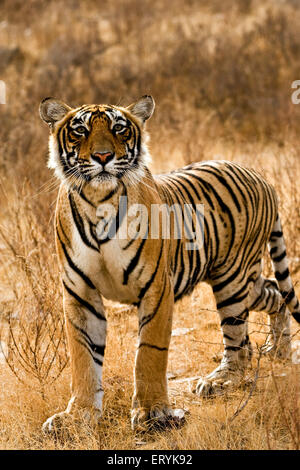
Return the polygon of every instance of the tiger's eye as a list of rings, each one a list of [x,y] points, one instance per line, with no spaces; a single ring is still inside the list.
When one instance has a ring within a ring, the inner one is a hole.
[[[75,132],[82,134],[84,134],[86,130],[84,126],[81,126],[77,127],[75,130],[74,128]]]
[[[114,128],[115,131],[119,131],[123,129],[124,127],[124,126],[120,124],[116,124],[114,127]]]

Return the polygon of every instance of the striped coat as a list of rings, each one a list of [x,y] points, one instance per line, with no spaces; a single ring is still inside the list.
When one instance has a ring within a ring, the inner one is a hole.
[[[45,422],[44,429],[49,430],[67,413],[85,410],[97,419],[100,415],[103,394],[102,381],[102,368],[105,350],[106,320],[102,297],[138,306],[139,315],[139,340],[135,368],[135,388],[132,407],[132,426],[140,429],[150,418],[161,424],[171,421],[183,421],[183,410],[173,410],[168,401],[166,373],[174,302],[192,291],[199,282],[206,281],[211,285],[215,296],[223,333],[224,353],[221,363],[212,373],[198,382],[196,392],[203,396],[218,393],[226,387],[239,381],[252,354],[247,325],[249,310],[264,311],[269,314],[271,333],[266,350],[286,357],[290,351],[290,311],[296,320],[300,321],[300,307],[290,279],[275,190],[258,173],[231,162],[219,161],[196,163],[164,175],[153,176],[146,164],[147,151],[143,122],[152,114],[154,103],[150,97],[144,97],[129,108],[87,106],[73,110],[60,102],[41,104],[41,115],[52,128],[51,141],[52,166],[62,181],[56,211],[56,242],[64,291],[64,307],[72,367],[72,397],[65,413],[55,415]],[[263,278],[262,261],[268,245],[276,280]],[[65,177],[72,170],[71,182]]]

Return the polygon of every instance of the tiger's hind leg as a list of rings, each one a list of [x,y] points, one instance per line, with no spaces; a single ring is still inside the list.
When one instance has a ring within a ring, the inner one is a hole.
[[[248,284],[241,289],[236,286],[236,293],[232,294],[233,286],[228,286],[225,293],[223,290],[221,299],[218,292],[214,292],[217,302],[217,306],[221,321],[221,325],[223,336],[224,351],[221,363],[213,372],[198,381],[195,392],[200,396],[207,397],[215,395],[222,394],[229,388],[240,383],[243,378],[245,371],[252,356],[252,349],[248,334],[248,328],[247,321],[249,313],[247,303],[247,298],[249,290]]]
[[[263,349],[264,352],[269,353],[280,359],[289,359],[291,352],[290,323],[290,313],[279,291],[277,281],[274,279],[267,279],[260,275],[250,293],[250,299],[249,309],[256,311],[263,311],[269,314],[269,323],[270,329],[269,336]]]

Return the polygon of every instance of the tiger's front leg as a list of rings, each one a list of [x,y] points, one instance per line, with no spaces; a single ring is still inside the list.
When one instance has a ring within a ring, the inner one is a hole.
[[[72,380],[71,381],[71,388],[72,396],[65,411],[51,416],[44,424],[42,429],[46,432],[50,432],[58,430],[72,417],[86,420],[92,424],[96,424],[101,415],[103,391],[102,384],[102,366],[104,357],[106,333],[106,322],[102,300],[95,288],[87,287],[84,292],[76,291],[72,284],[64,282],[64,310],[68,343],[70,356]]]
[[[139,342],[136,355],[135,370],[135,388],[132,405],[132,429],[139,431],[143,431],[148,429],[149,425],[156,425],[159,427],[164,427],[170,424],[178,424],[184,421],[184,410],[173,410],[170,405],[168,397],[167,372],[168,351],[170,342],[172,323],[172,317],[174,302],[173,290],[170,280],[166,274],[162,278],[151,285],[141,302],[139,309]]]

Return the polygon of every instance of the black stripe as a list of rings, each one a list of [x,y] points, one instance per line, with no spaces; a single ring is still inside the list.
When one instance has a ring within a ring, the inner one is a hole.
[[[86,219],[88,223],[89,231],[89,233],[91,237],[96,243],[97,245],[101,245],[99,243],[99,240],[96,235],[96,224],[95,224],[91,221],[87,215],[86,214]]]
[[[65,239],[67,240],[68,245],[70,245],[70,241],[66,234],[61,221],[60,217],[58,216],[57,218],[59,226],[59,227],[61,230]],[[57,224],[56,226],[56,231],[57,229]]]
[[[251,347],[250,338],[249,340],[249,335],[247,334],[245,338],[244,338],[240,344],[240,347],[242,347],[246,345],[250,345]]]
[[[102,361],[94,356],[92,354],[93,361],[98,364],[98,365],[103,366],[103,361]]]
[[[82,334],[87,342],[92,351],[96,352],[96,353],[101,355],[104,356],[106,346],[104,345],[98,345],[93,342],[91,338],[88,334],[87,332],[77,325],[68,317],[68,320],[74,328]]]
[[[265,299],[264,298],[265,304],[264,308],[267,308],[270,297],[272,294],[272,290],[270,288],[266,288],[267,290],[267,295]],[[273,297],[273,304],[274,302],[276,299],[277,298]],[[272,309],[272,307],[268,309],[271,311]]]
[[[250,342],[249,337],[247,334],[246,336],[241,342],[239,345],[240,346],[235,346],[225,345],[225,350],[230,351],[236,352],[237,351],[241,350],[244,346],[249,345]],[[224,337],[226,336],[224,333]]]
[[[281,281],[285,280],[288,276],[289,278],[289,270],[288,268],[281,273],[277,271],[275,271],[275,275],[276,279],[278,282]]]
[[[83,191],[83,189],[79,190],[79,188],[75,186],[74,187],[74,188],[77,192],[80,197],[86,202],[93,207],[96,208],[96,207],[86,196]]]
[[[70,204],[72,215],[76,226],[81,238],[85,245],[86,245],[90,248],[93,249],[98,252],[98,248],[93,245],[88,239],[85,232],[85,229],[83,220],[78,211],[72,194],[69,192],[68,196]]]
[[[180,256],[180,260],[181,268],[178,275],[175,287],[174,288],[175,297],[177,300],[177,295],[181,295],[180,294],[178,291],[182,281],[185,271],[185,266],[183,252],[183,244],[181,244]]]
[[[164,347],[158,347],[158,346],[147,343],[142,343],[140,344],[139,344],[138,348],[145,347],[147,347],[155,349],[161,351],[168,351],[168,348]]]
[[[118,208],[118,212],[115,218],[115,223],[111,224],[106,238],[104,239],[99,240],[99,244],[102,244],[107,242],[112,239],[114,239],[125,216],[127,212],[127,192],[125,184],[123,187],[122,200],[121,198],[122,203],[121,206],[119,202]]]
[[[58,129],[58,132],[57,137],[59,156],[60,162],[62,166],[63,172],[67,175],[69,174],[71,169],[70,167],[63,156],[63,152],[64,153],[68,156],[68,154],[66,142],[65,137],[66,131],[65,127]]]
[[[240,273],[240,266],[238,266],[237,270],[236,270],[225,280],[217,284],[214,284],[213,287],[213,291],[216,292],[217,292],[223,289],[226,285],[231,283]],[[228,273],[223,273],[226,274]]]
[[[279,262],[283,260],[286,256],[286,250],[284,250],[283,253],[277,256],[272,258],[273,262]]]
[[[127,285],[129,276],[133,270],[134,270],[137,265],[139,261],[142,250],[144,245],[146,241],[146,238],[143,238],[135,255],[131,260],[129,264],[123,273],[123,285]],[[147,232],[146,237],[148,233],[148,229]]]
[[[290,291],[281,291],[281,294],[283,298],[286,303],[290,303],[295,296],[295,292],[293,287]]]
[[[246,293],[243,295],[239,297],[234,296],[227,299],[217,304],[217,308],[218,310],[223,308],[240,302],[245,299],[248,295],[248,294],[247,290]],[[236,293],[235,295],[237,295]]]
[[[92,358],[95,363],[102,367],[103,365],[103,361],[94,356],[87,345],[88,344],[86,344],[82,341],[80,339],[76,338],[76,341],[84,347],[88,351]]]
[[[138,297],[140,298],[138,299],[142,299],[154,280],[157,273],[159,267],[162,254],[163,250],[163,241],[162,239],[161,246],[159,256],[156,265],[156,267],[150,278],[141,290]]]
[[[293,312],[292,315],[295,320],[299,323],[300,323],[300,313],[298,312]]]
[[[229,340],[232,341],[235,339],[233,338],[227,334],[224,333],[223,336],[224,338]]]
[[[139,327],[139,335],[140,333],[142,328],[154,318],[161,304],[165,292],[166,278],[165,280],[161,295],[157,304],[155,308],[152,313],[142,318]]]
[[[264,288],[263,286],[262,291],[259,295],[253,302],[250,306],[249,308],[252,310],[255,310],[256,307],[257,309],[257,307],[261,302],[264,298],[265,294]]]
[[[235,352],[240,350],[242,348],[239,346],[228,346],[226,344],[224,349],[227,351],[231,351]]]
[[[239,213],[240,211],[241,213],[241,207],[237,198],[231,187],[227,182],[223,176],[219,175],[217,169],[213,169],[212,171],[202,168],[201,167],[201,171],[211,174],[225,187],[230,194],[235,205]]]
[[[98,345],[94,343],[91,343],[91,347],[92,351],[100,355],[104,356],[105,350],[105,346]]]
[[[276,252],[278,248],[279,247],[275,246],[271,248],[270,251],[270,256],[272,257],[273,254],[276,253]]]
[[[134,238],[133,238],[123,247],[121,248],[124,250],[128,249],[133,243],[133,242],[137,240],[137,237]]]
[[[193,173],[190,173],[190,177],[191,176],[195,179],[196,179],[204,196],[206,201],[207,201],[210,206],[212,210],[215,210],[214,204],[213,203],[208,192],[201,186],[201,182],[202,184],[203,182],[200,177],[199,177]],[[201,201],[201,198],[198,199]]]
[[[270,236],[271,240],[273,238],[278,238],[283,236],[283,232],[281,231],[274,231],[270,233],[272,234]]]
[[[201,198],[196,187],[195,186],[190,180],[191,179],[187,179],[191,176],[189,174],[185,174],[179,173],[180,178],[184,180],[184,182],[190,186],[194,192],[196,196],[200,203],[201,199]]]
[[[64,272],[67,278],[70,282],[72,284],[75,286],[76,286],[76,285],[70,277],[66,269],[65,268],[64,266]]]
[[[172,185],[173,182],[168,181],[167,184],[171,186],[162,186],[162,189],[166,189],[167,191],[167,195],[168,197],[166,199],[169,206],[175,205],[177,203],[182,208],[182,204],[179,198],[173,188]],[[176,242],[176,246],[175,255],[172,259],[172,270],[174,274],[175,275],[176,275],[176,271],[179,264],[179,252],[181,245],[182,241],[179,237]],[[177,212],[174,208],[174,212],[176,223],[177,236],[181,234],[181,228],[179,224]]]
[[[111,198],[114,194],[115,195],[119,188],[119,186],[116,186],[113,190],[108,193],[104,198],[99,201],[99,204],[104,202]]]
[[[228,247],[228,251],[222,265],[226,264],[228,258],[231,253],[231,249],[233,245],[235,237],[236,230],[235,226],[235,222],[230,209],[223,201],[219,194],[217,192],[210,184],[206,183],[206,187],[212,192],[217,200],[219,205],[221,208],[223,212],[227,213],[230,220],[231,234],[231,239]]]
[[[186,187],[183,182],[183,181],[186,182],[186,178],[182,177],[184,176],[176,175],[176,177],[172,175],[172,181],[179,191],[184,201],[185,201],[189,200],[194,210],[196,211],[196,206],[195,201],[193,196]],[[186,198],[184,194],[182,191],[183,188],[185,192],[187,196]]]
[[[78,338],[75,338],[76,342],[77,342],[85,348],[92,357],[93,357],[90,349],[88,345],[88,344],[85,343],[85,342]]]
[[[68,253],[64,243],[63,243],[59,234],[57,230],[57,235],[60,243],[61,245],[67,261],[71,269],[73,269],[84,281],[91,289],[95,289],[95,287],[94,285],[87,275],[73,262]]]
[[[105,321],[106,321],[106,318],[99,312],[97,312],[95,308],[90,304],[79,296],[67,286],[67,285],[63,280],[63,284],[66,289],[70,295],[74,297],[80,304],[86,308],[99,319]]]
[[[216,250],[214,258],[217,260],[219,257],[219,250],[220,242],[218,232],[218,228],[215,219],[214,215],[211,211],[210,213],[211,219],[213,223],[214,235],[216,247],[215,246]]]
[[[232,317],[227,317],[222,320],[221,323],[221,327],[225,325],[233,326],[237,326],[245,323],[245,319],[243,319],[238,317],[234,317],[230,316]]]

